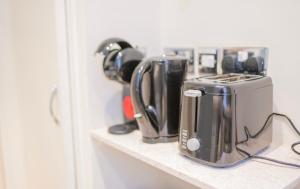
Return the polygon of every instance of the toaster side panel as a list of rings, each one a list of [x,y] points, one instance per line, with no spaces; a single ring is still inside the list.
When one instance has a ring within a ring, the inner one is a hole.
[[[241,87],[236,90],[236,121],[237,137],[236,142],[238,147],[251,154],[255,154],[259,152],[268,146],[272,141],[272,118],[267,122],[266,127],[261,133],[260,130],[264,125],[268,117],[273,111],[273,87],[271,82],[267,85],[253,85],[250,87]],[[247,128],[251,136],[255,136],[254,138],[249,137],[248,141],[241,143],[241,141],[245,141],[247,138],[245,128]]]

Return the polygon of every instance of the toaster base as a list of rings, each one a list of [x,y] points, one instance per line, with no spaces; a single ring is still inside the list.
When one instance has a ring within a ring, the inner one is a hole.
[[[245,161],[249,159],[250,158],[246,157],[245,158],[235,162],[226,164],[222,164],[214,163],[206,161],[193,157],[190,156],[183,153],[180,154],[190,159],[203,165],[204,165],[217,168],[228,168],[239,164],[244,162]]]
[[[164,137],[152,138],[143,137],[143,142],[152,144],[159,143],[175,142],[178,141],[178,135],[174,136],[168,137]]]
[[[215,163],[203,160],[192,156],[187,154],[183,151],[180,151],[180,154],[201,164],[213,167],[220,168],[226,168],[230,167],[235,166],[246,161],[251,158],[244,156],[241,155],[239,160],[233,162],[227,163]],[[270,145],[266,146],[257,152],[257,153],[251,155],[255,155],[260,153],[266,150],[269,146]]]

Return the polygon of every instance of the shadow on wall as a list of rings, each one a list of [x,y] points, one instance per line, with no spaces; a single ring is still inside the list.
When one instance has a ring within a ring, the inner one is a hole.
[[[94,149],[97,157],[98,168],[101,172],[101,174],[105,188],[106,189],[116,189],[114,188],[123,189],[154,189],[152,188],[161,189],[171,188],[174,189],[196,189],[197,187],[183,181],[182,181],[175,177],[167,174],[142,162],[123,153],[111,148],[104,144],[100,143],[94,145]]]
[[[278,119],[279,118],[273,118],[273,135],[272,144],[275,144],[273,145],[278,146],[282,144],[283,142],[283,138],[282,133],[284,129],[283,130],[284,125],[281,120],[280,122]],[[279,112],[278,108],[274,100],[273,102],[273,112]]]
[[[108,100],[105,105],[105,115],[103,116],[105,120],[105,125],[110,126],[116,124],[122,123],[123,121],[123,120],[119,118],[122,118],[122,90],[117,90],[119,91],[115,91]]]
[[[277,146],[279,146],[283,144],[289,144],[293,143],[298,140],[298,135],[294,131],[288,120],[286,118],[282,117],[275,116],[274,118],[273,116],[273,134],[272,145]],[[273,100],[273,112],[286,114],[286,112],[281,112],[276,104],[275,100],[274,102]],[[290,119],[294,122],[296,121],[292,118]],[[299,127],[296,123],[296,128],[297,126],[299,130]]]

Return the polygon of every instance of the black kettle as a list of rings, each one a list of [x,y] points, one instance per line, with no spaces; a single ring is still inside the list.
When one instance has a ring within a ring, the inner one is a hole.
[[[186,75],[188,59],[176,56],[163,56],[161,57],[157,57],[146,59],[138,65],[133,73],[131,83],[131,95],[136,119],[143,136],[143,141],[147,143],[168,142],[177,141],[178,139],[179,120],[180,98],[180,92],[181,86]]]

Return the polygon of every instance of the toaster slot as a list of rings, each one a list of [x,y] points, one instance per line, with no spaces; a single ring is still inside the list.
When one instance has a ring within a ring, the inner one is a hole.
[[[196,152],[195,156],[203,160],[211,162],[217,162],[221,160],[224,153],[230,153],[232,150],[232,127],[231,116],[232,112],[231,103],[231,95],[222,95],[208,94],[203,96],[198,104],[198,111],[197,130],[196,134],[197,138],[201,141],[200,149]]]
[[[195,99],[195,109],[194,113],[195,111],[194,116],[194,132],[196,133],[197,132],[198,124],[198,102],[199,104],[198,100],[199,101],[198,97],[194,97]]]
[[[191,130],[192,132],[197,133],[198,120],[199,108],[199,103],[201,102],[201,98],[199,98],[203,95],[203,91],[202,90],[194,89],[190,89],[185,91],[184,92],[182,112],[186,115],[182,116],[182,117],[189,127],[190,127],[191,124],[193,126]]]

